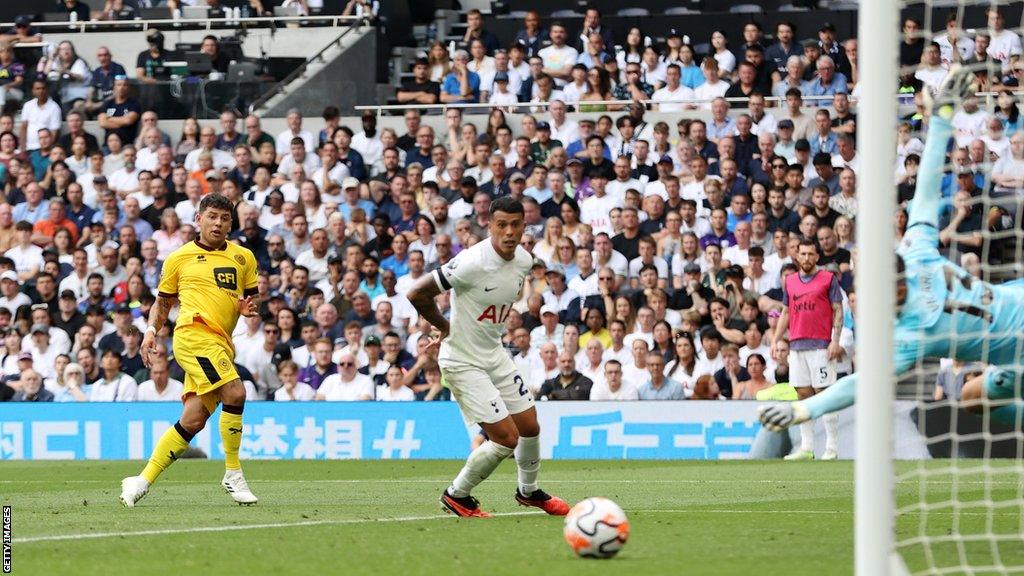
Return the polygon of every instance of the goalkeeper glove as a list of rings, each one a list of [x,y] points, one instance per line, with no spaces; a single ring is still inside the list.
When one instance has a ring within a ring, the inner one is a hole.
[[[797,401],[789,403],[780,403],[761,406],[758,410],[760,422],[768,429],[773,432],[780,432],[790,427],[804,422],[810,419],[810,414],[803,402]]]

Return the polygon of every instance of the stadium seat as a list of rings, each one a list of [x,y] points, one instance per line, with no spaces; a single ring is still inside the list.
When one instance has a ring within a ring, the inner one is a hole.
[[[652,15],[649,10],[645,8],[624,8],[617,11],[617,16],[632,17],[644,17]]]
[[[808,12],[809,10],[806,6],[796,6],[792,4],[784,4],[778,8],[778,12]]]
[[[561,9],[552,12],[551,15],[552,18],[582,18],[584,15],[574,10],[570,9]]]
[[[755,14],[759,14],[763,13],[763,9],[760,5],[754,4],[739,4],[731,7],[730,6],[729,13]]]
[[[682,15],[695,14],[699,14],[701,11],[694,8],[685,7],[679,6],[681,7],[673,7],[665,9],[664,15],[671,16]]]

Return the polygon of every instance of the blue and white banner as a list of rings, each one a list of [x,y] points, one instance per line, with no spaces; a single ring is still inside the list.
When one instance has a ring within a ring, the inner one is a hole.
[[[465,459],[475,427],[467,429],[454,402],[329,402],[289,403],[255,402],[245,406],[245,429],[240,451],[241,459]],[[542,431],[542,456],[546,459],[679,459],[706,460],[746,458],[760,429],[756,416],[757,402],[686,401],[682,402],[542,402],[537,405]],[[0,403],[0,460],[113,459],[145,459],[163,432],[176,421],[180,413],[179,403],[126,403],[54,404]],[[224,457],[214,415],[207,427],[197,435],[192,444],[214,459]],[[853,457],[852,409],[842,414],[840,456]],[[927,457],[913,427],[906,436],[912,445],[894,455],[898,459]]]

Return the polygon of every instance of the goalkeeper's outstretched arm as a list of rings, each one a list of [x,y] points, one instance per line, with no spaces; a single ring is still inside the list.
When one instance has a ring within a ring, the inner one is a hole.
[[[922,156],[914,197],[910,204],[910,210],[908,216],[908,232],[913,226],[923,224],[938,229],[939,214],[942,202],[941,193],[941,181],[945,164],[945,156],[948,143],[952,135],[953,130],[949,120],[937,114],[933,114],[929,123],[926,146]]]

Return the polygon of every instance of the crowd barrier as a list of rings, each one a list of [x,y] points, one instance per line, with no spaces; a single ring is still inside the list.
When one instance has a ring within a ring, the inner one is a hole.
[[[288,403],[256,402],[246,405],[246,422],[241,451],[242,459],[464,459],[477,427],[465,425],[457,406],[451,402],[409,403]],[[760,429],[756,416],[757,402],[686,401],[682,402],[538,402],[543,459],[653,459],[708,460],[746,458]],[[172,403],[0,404],[0,459],[146,459],[158,437],[177,419],[181,405]],[[914,426],[911,416],[915,402],[898,402],[896,458],[926,458],[925,442]],[[213,424],[197,435],[192,445],[213,458],[223,458],[214,414]],[[840,457],[853,458],[852,409],[842,412]]]

